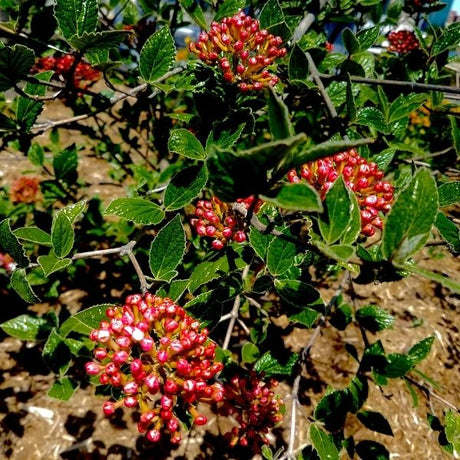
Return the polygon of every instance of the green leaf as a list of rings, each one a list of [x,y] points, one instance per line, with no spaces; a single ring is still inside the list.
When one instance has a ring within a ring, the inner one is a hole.
[[[292,48],[289,58],[288,72],[289,78],[292,81],[298,80],[303,81],[308,77],[309,72],[308,61],[306,56],[304,52],[297,43]]]
[[[315,304],[320,298],[320,293],[311,285],[298,280],[280,279],[275,279],[274,283],[276,291],[284,301],[299,308],[303,308],[309,305]]]
[[[445,207],[450,206],[456,204],[460,202],[460,181],[453,181],[442,184],[438,189],[439,197],[439,207]]]
[[[175,58],[176,48],[175,50],[174,40],[168,27],[165,26],[160,30],[152,35],[145,43],[140,52],[139,71],[143,79],[149,83],[153,83],[166,74],[172,67]]]
[[[14,270],[10,281],[13,288],[18,294],[22,299],[29,303],[34,303],[40,300],[39,299],[32,290],[30,285],[26,277],[25,269],[17,269]]]
[[[269,378],[273,376],[291,376],[294,368],[298,360],[298,355],[293,353],[289,356],[288,360],[284,363],[279,362],[271,353],[270,350],[260,357],[254,366],[254,368],[257,372],[261,373],[263,372],[265,377]]]
[[[278,140],[288,138],[295,135],[294,130],[290,120],[288,108],[285,104],[270,86],[268,106],[268,111],[270,131],[274,140]]]
[[[82,200],[71,205],[69,205],[63,208],[58,212],[64,214],[69,220],[72,225],[76,220],[83,212],[85,209],[87,201],[86,200]]]
[[[449,49],[456,47],[460,42],[460,23],[456,23],[454,22],[445,28],[439,38],[435,40],[431,50],[431,55],[435,56]]]
[[[275,236],[268,232],[267,233],[263,233],[258,230],[252,225],[249,232],[249,243],[256,253],[262,260],[266,262],[267,254],[269,245],[275,237]],[[268,224],[268,220],[262,216],[258,216],[260,221],[265,224]]]
[[[409,350],[408,355],[412,361],[413,366],[415,366],[422,362],[426,358],[430,352],[435,339],[436,337],[432,336],[424,339],[417,343]]]
[[[460,157],[460,127],[456,117],[452,116],[449,116],[450,123],[451,127],[451,134],[453,142],[454,147],[458,157],[459,155]]]
[[[315,424],[311,424],[309,429],[310,437],[312,444],[321,460],[339,460],[339,453],[334,443],[332,436],[328,434],[317,425]]]
[[[361,327],[375,333],[376,332],[389,328],[393,326],[395,320],[393,316],[385,310],[375,305],[369,305],[358,309],[355,315],[356,319]]]
[[[365,427],[369,429],[386,435],[393,436],[393,433],[390,425],[386,419],[381,413],[372,411],[362,411],[357,413],[357,417]]]
[[[0,91],[5,91],[12,87],[24,77],[27,76],[35,61],[35,56],[33,51],[25,46],[16,44],[12,47],[6,46],[0,49]]]
[[[9,335],[17,338],[21,340],[39,340],[47,337],[54,326],[45,318],[24,314],[0,324],[0,327]]]
[[[43,107],[43,102],[34,100],[23,96],[19,96],[16,111],[16,118],[25,131],[29,131],[35,122]],[[24,92],[32,96],[44,96],[46,93],[46,88],[44,85],[29,83],[26,84]],[[53,73],[51,70],[34,75],[38,80],[49,81]]]
[[[366,50],[373,46],[379,35],[380,31],[380,26],[375,26],[366,29],[362,29],[356,34],[356,38],[359,43],[359,48],[362,50]]]
[[[11,230],[10,223],[9,219],[5,219],[0,222],[0,248],[2,252],[7,253],[13,258],[19,268],[27,267],[29,265],[29,261],[28,257],[26,257],[23,246],[19,242],[15,234]]]
[[[315,409],[314,415],[315,419],[324,423],[325,427],[328,431],[337,431],[343,427],[347,413],[351,409],[350,404],[350,395],[348,390],[333,390],[325,395],[318,403]]]
[[[267,268],[273,276],[278,276],[284,273],[293,265],[296,252],[296,247],[295,243],[281,236],[276,236],[269,244],[267,252]]]
[[[386,355],[386,362],[382,368],[379,367],[376,369],[378,373],[388,378],[399,378],[403,376],[412,369],[413,365],[412,359],[408,356],[403,354],[394,353]]]
[[[460,415],[453,412],[453,411],[449,410],[446,414],[445,419],[445,433],[447,441],[451,444],[456,455],[460,453]]]
[[[156,280],[161,280],[169,282],[177,275],[176,267],[181,262],[185,252],[186,246],[186,238],[179,213],[173,219],[160,230],[152,242],[150,250],[149,261],[150,268],[153,275]]]
[[[115,306],[112,304],[99,304],[101,305],[96,305],[79,312],[67,319],[61,326],[59,330],[60,335],[65,338],[71,332],[75,332],[87,336],[94,329],[99,328],[101,321],[107,320],[106,312],[107,308]]]
[[[237,13],[239,9],[245,8],[246,0],[225,0],[219,7],[215,16],[213,20],[217,22],[226,17],[230,17]]]
[[[52,386],[48,391],[47,395],[52,398],[64,401],[68,401],[73,395],[79,386],[78,383],[69,377],[64,377],[59,380],[54,382]]]
[[[191,316],[198,318],[205,326],[213,328],[217,325],[222,315],[222,305],[216,301],[216,290],[209,290],[211,291],[203,292],[190,301],[185,304],[184,307]]]
[[[385,121],[383,113],[378,109],[374,107],[365,107],[358,110],[357,117],[355,121],[356,124],[364,125],[386,134],[388,134],[390,131]]]
[[[213,128],[209,134],[206,143],[206,152],[209,152],[216,148],[225,149],[229,149],[237,142],[246,126],[246,122],[241,123],[236,126],[236,129],[231,118],[221,123],[215,124]]]
[[[35,243],[46,246],[51,246],[51,236],[46,232],[36,227],[23,227],[14,230],[14,234],[17,238]]]
[[[343,29],[342,38],[345,48],[350,56],[360,51],[360,44],[356,36],[352,31],[351,29],[347,28]]]
[[[208,27],[204,13],[199,3],[194,0],[179,0],[181,5],[187,13],[192,19],[200,28],[204,30],[208,30]]]
[[[351,410],[355,414],[363,405],[367,399],[369,390],[367,379],[366,375],[358,375],[353,378],[348,387],[349,393],[352,400],[352,404],[353,406]]]
[[[158,224],[163,220],[165,215],[163,210],[156,204],[143,198],[117,198],[111,202],[104,212],[105,215],[114,215],[139,224]]]
[[[318,223],[321,234],[328,244],[332,244],[338,240],[344,233],[350,225],[351,217],[350,213],[352,204],[349,191],[343,179],[343,175],[339,177],[327,193],[324,202],[324,211],[319,217]]]
[[[69,368],[71,357],[71,353],[69,348],[65,342],[63,337],[59,335],[55,328],[53,328],[43,348],[42,355],[44,360],[47,365],[54,373],[62,375]]]
[[[64,213],[58,213],[53,220],[51,231],[51,239],[54,251],[57,257],[62,258],[68,255],[72,249],[74,242],[75,236],[74,231],[72,225],[70,221]]]
[[[412,179],[406,188],[400,193],[387,217],[382,238],[382,254],[387,259],[392,259],[396,264],[400,264],[421,249],[429,238],[431,229],[436,219],[438,211],[438,196],[435,181],[428,170],[420,169]]]
[[[48,255],[43,255],[38,257],[38,262],[42,269],[45,275],[48,276],[53,273],[60,270],[65,268],[70,265],[72,261],[68,258],[63,259],[57,258],[52,252]]]
[[[53,167],[56,178],[64,180],[68,178],[68,176],[75,174],[77,170],[78,162],[78,157],[76,148],[74,144],[56,154],[53,159]]]
[[[353,316],[351,307],[347,304],[343,304],[338,307],[333,312],[329,319],[329,323],[334,327],[339,330],[343,331],[350,324],[352,320],[352,316]]]
[[[55,15],[64,37],[68,39],[76,35],[79,36],[86,32],[95,32],[97,24],[98,9],[97,0],[56,0],[55,9]]]
[[[181,128],[179,129],[175,129],[171,131],[168,143],[168,149],[173,152],[184,156],[188,158],[200,160],[206,159],[206,153],[203,147],[200,142],[193,133],[186,129]]]
[[[180,209],[191,202],[195,198],[197,197],[206,184],[208,177],[207,169],[203,166],[191,166],[181,171],[172,178],[165,191],[164,200],[165,209],[170,211]]]
[[[350,78],[348,77],[347,81],[346,94],[346,103],[347,115],[350,121],[353,122],[356,118],[356,104],[353,92],[353,83],[352,83]]]
[[[35,166],[43,166],[44,160],[44,150],[42,146],[40,144],[36,143],[32,143],[27,154],[27,156],[30,162]]]
[[[284,13],[282,9],[278,0],[268,0],[264,5],[261,11],[259,19],[260,21],[260,27],[263,29],[267,29],[275,35],[281,36],[282,40],[287,40],[291,38],[292,32],[288,26],[285,19]]]
[[[360,234],[361,230],[361,217],[360,210],[356,195],[348,189],[349,196],[351,201],[350,217],[350,221],[348,226],[345,231],[340,240],[341,244],[346,245],[350,245],[354,243]]]
[[[419,94],[412,93],[408,95],[401,95],[396,99],[392,103],[389,109],[389,122],[391,123],[401,118],[406,116],[413,111],[417,109],[424,103],[427,101],[428,95],[423,93]]]
[[[460,253],[460,228],[456,225],[442,213],[439,212],[435,221],[435,225],[443,239],[448,243],[450,249],[455,253]]]
[[[314,188],[308,184],[302,183],[286,183],[269,193],[271,194],[263,196],[264,200],[271,202],[285,210],[289,210],[315,212],[322,212],[323,208],[320,196]]]
[[[374,441],[366,440],[358,442],[355,448],[357,455],[363,460],[370,460],[368,459],[377,460],[389,460],[390,455],[387,449],[381,444]]]
[[[126,30],[107,30],[99,32],[86,32],[79,36],[74,36],[68,40],[73,47],[82,53],[90,53],[93,60],[102,57],[101,51],[118,47],[122,41],[124,41],[131,32]]]
[[[243,363],[253,363],[259,358],[260,354],[258,347],[254,344],[250,342],[243,345],[241,353]]]
[[[179,279],[181,280],[174,280],[169,284],[164,286],[157,291],[156,294],[161,297],[167,297],[174,301],[174,302],[178,302],[189,285],[190,280],[185,280]]]

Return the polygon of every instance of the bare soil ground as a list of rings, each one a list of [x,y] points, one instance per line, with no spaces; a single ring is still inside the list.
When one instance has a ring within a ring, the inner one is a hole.
[[[210,435],[201,430],[192,432],[188,440],[173,452],[166,446],[148,446],[136,431],[135,416],[127,410],[122,416],[109,420],[102,416],[101,406],[104,399],[94,395],[94,389],[89,386],[79,388],[68,403],[54,400],[46,396],[54,378],[42,363],[40,352],[41,344],[23,343],[0,332],[0,459],[25,460],[86,459],[165,459],[169,458],[194,459],[245,458],[227,451],[214,438],[222,421],[210,416]],[[427,411],[440,416],[450,405],[458,407],[460,403],[459,389],[460,365],[459,317],[460,297],[427,280],[412,276],[397,282],[368,285],[354,284],[354,292],[347,288],[344,293],[357,307],[375,303],[393,313],[397,319],[394,328],[380,333],[379,337],[388,352],[404,352],[421,339],[433,335],[435,340],[432,352],[419,368],[439,384],[427,398],[420,392],[418,407],[414,408],[410,394],[402,381],[392,381],[382,389],[374,388],[364,409],[379,411],[389,420],[395,436],[378,435],[364,428],[352,417],[347,418],[347,435],[353,434],[358,439],[375,439],[385,444],[394,459],[435,460],[449,458],[438,445],[436,433],[429,428],[426,419]],[[296,433],[298,444],[307,443],[308,415],[327,387],[341,388],[346,385],[356,365],[344,350],[344,343],[350,343],[359,347],[361,339],[358,331],[349,327],[344,333],[326,326],[312,349],[309,374],[304,376],[301,387],[304,412],[300,417]],[[105,201],[124,193],[122,188],[109,184],[106,162],[90,157],[81,162],[80,172],[88,183],[87,196],[98,195]],[[460,261],[437,246],[419,256],[419,261],[423,266],[460,280]],[[9,184],[31,165],[28,161],[9,153],[0,155],[0,186]],[[282,331],[283,319],[279,321],[281,338],[292,351],[300,351],[308,342],[313,331],[299,329]],[[82,289],[72,289],[62,294],[59,303],[74,311],[92,304]],[[3,293],[1,307],[9,318],[17,302],[11,294]],[[280,390],[287,402],[286,429],[290,414],[289,385],[282,385]],[[323,288],[323,299],[328,300],[334,294],[334,286],[327,286]],[[44,304],[33,308],[42,312],[48,307]],[[286,431],[279,430],[279,437],[286,437]]]

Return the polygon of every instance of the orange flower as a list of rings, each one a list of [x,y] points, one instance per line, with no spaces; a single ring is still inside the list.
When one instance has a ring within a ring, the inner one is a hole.
[[[10,194],[10,200],[14,203],[32,203],[37,200],[37,195],[39,191],[39,187],[40,179],[36,177],[32,177],[22,176],[15,180],[11,187]]]

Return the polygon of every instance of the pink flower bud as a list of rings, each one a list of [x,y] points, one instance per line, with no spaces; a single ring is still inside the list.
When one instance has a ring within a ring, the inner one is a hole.
[[[98,375],[101,370],[100,365],[92,361],[91,362],[87,362],[85,365],[85,369],[88,375]]]
[[[103,405],[103,413],[107,416],[112,416],[115,411],[115,407],[114,403],[110,401],[106,401]]]

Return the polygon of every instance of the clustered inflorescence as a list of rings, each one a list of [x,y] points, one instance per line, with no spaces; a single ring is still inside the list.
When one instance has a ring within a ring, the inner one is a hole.
[[[296,183],[304,179],[320,192],[323,200],[327,192],[338,177],[342,175],[347,186],[355,193],[360,207],[361,221],[361,232],[366,236],[373,236],[377,229],[382,229],[383,225],[379,212],[386,213],[391,209],[394,193],[394,188],[389,182],[381,180],[384,173],[378,169],[377,164],[373,162],[369,162],[360,156],[354,148],[347,151],[304,164],[298,170],[293,169],[288,172],[288,180],[292,183]]]
[[[231,378],[229,382],[224,384],[224,390],[225,398],[217,404],[216,412],[221,415],[234,417],[239,425],[234,427],[230,432],[225,435],[231,446],[239,445],[249,447],[255,452],[260,452],[260,445],[269,443],[267,436],[270,430],[278,424],[283,418],[284,403],[272,390],[279,384],[276,380],[270,379],[266,382],[260,379],[253,370],[247,377],[236,375]]]
[[[75,62],[75,57],[71,55],[64,55],[62,56],[53,56],[43,57],[38,60],[34,68],[34,72],[41,72],[50,70],[54,71],[56,75],[62,75],[65,77],[70,74],[72,68]],[[72,74],[73,80],[73,86],[78,89],[87,89],[90,84],[100,79],[101,73],[95,69],[88,63],[80,61],[76,65]]]
[[[13,182],[9,192],[11,203],[32,203],[36,201],[39,190],[40,179],[36,177],[22,176]]]
[[[260,90],[270,85],[275,85],[278,81],[278,77],[270,72],[267,68],[272,65],[275,59],[286,55],[286,48],[281,48],[282,39],[271,34],[266,30],[260,30],[260,23],[241,11],[232,17],[225,18],[219,23],[213,21],[209,33],[201,32],[198,42],[189,44],[189,50],[195,54],[205,63],[218,66],[223,73],[224,79],[231,84],[236,82],[241,91]]]
[[[199,200],[196,204],[195,213],[195,217],[190,220],[191,225],[194,227],[198,235],[210,238],[212,238],[212,247],[218,250],[222,249],[228,241],[232,240],[239,243],[246,241],[245,224],[241,216],[233,211],[229,204],[223,202],[218,198],[214,196],[209,200]],[[253,197],[245,198],[236,200],[248,208],[252,205]]]
[[[401,30],[399,31],[394,31],[390,32],[387,36],[389,42],[388,51],[398,52],[399,53],[407,53],[414,50],[419,48],[419,44],[418,40],[413,31],[407,30]]]
[[[86,364],[86,373],[99,377],[99,383],[117,388],[122,393],[118,401],[107,401],[102,408],[108,417],[120,406],[137,407],[141,414],[137,429],[153,442],[158,442],[164,435],[169,436],[171,443],[179,443],[181,439],[180,422],[177,414],[185,410],[195,425],[203,425],[207,423],[207,417],[197,412],[196,406],[200,402],[216,403],[223,399],[223,388],[220,383],[209,383],[223,368],[223,364],[215,360],[216,343],[209,339],[207,329],[200,329],[200,322],[188,315],[183,308],[167,298],[162,298],[149,293],[128,296],[124,305],[107,309],[106,314],[108,320],[100,322],[100,327],[91,332],[90,337],[96,344],[94,351],[95,360]]]

